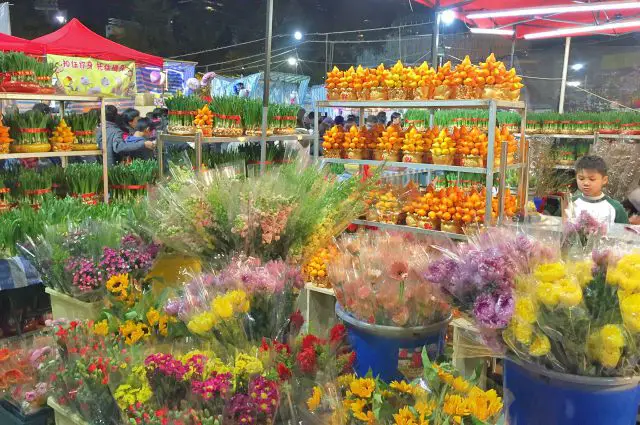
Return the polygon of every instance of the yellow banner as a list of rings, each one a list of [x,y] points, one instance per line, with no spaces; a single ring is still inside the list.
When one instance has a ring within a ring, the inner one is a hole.
[[[55,64],[54,78],[56,90],[59,94],[74,95],[83,95],[113,97],[131,97],[136,95],[136,77],[135,62],[123,61],[106,61],[89,58],[72,57],[56,55],[47,55],[47,62]]]

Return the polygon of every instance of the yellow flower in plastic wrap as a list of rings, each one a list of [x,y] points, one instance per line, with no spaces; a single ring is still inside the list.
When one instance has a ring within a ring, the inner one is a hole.
[[[539,265],[534,271],[534,274],[537,279],[543,282],[554,282],[565,277],[567,272],[565,265],[559,262],[554,263],[548,263]]]
[[[534,328],[531,324],[523,322],[515,318],[510,324],[511,330],[515,338],[520,344],[527,345],[531,343]]]
[[[355,417],[359,419],[364,420],[366,420],[366,416],[364,413],[364,409],[367,405],[367,401],[363,399],[355,399],[357,400],[353,400],[350,404],[350,408]],[[364,417],[364,419],[361,419],[361,417]]]
[[[219,318],[223,320],[231,318],[233,315],[234,309],[233,311],[233,306],[231,303],[231,298],[226,296],[219,296],[214,299],[211,304],[212,310]]]
[[[598,354],[599,360],[602,366],[609,368],[615,368],[618,364],[620,360],[622,354],[622,350],[618,349],[601,349]]]
[[[309,411],[313,412],[321,405],[322,390],[319,386],[315,386],[312,391],[312,393],[311,397],[307,400],[307,404]]]
[[[141,403],[145,403],[146,402],[153,396],[153,392],[149,386],[149,385],[145,383],[140,389],[136,397],[136,401]]]
[[[463,378],[459,376],[455,378],[451,384],[453,388],[453,389],[461,393],[467,393],[471,388],[471,384],[468,382]]]
[[[357,377],[353,374],[345,374],[347,375],[342,375],[337,378],[337,382],[341,387],[346,388],[350,387],[352,381],[353,382],[356,378]]]
[[[209,357],[208,361],[205,366],[204,371],[204,376],[209,376],[215,372],[218,374],[220,374],[232,372],[232,369],[224,362],[218,358],[213,355]]]
[[[251,375],[257,374],[263,372],[263,365],[261,361],[257,358],[243,353],[237,353],[235,360],[234,373],[237,375],[241,375],[245,373]]]
[[[240,290],[235,290],[228,293],[227,296],[233,306],[235,312],[243,313],[247,313],[250,308],[250,303],[246,293]]]
[[[404,406],[395,414],[393,414],[394,422],[395,425],[417,425],[414,415],[408,406]]]
[[[624,347],[625,343],[624,335],[621,328],[616,325],[610,324],[603,326],[599,333],[603,349],[607,350],[615,348],[618,349]]]
[[[576,279],[579,284],[583,287],[593,280],[592,270],[594,265],[591,260],[586,260],[584,261],[576,262],[568,264],[569,274],[573,275]]]
[[[151,307],[147,312],[146,314],[147,322],[148,322],[150,326],[154,326],[159,323],[160,314],[155,308]]]
[[[467,416],[469,413],[466,402],[465,398],[459,395],[449,394],[445,396],[443,408],[444,413],[454,417],[454,420],[458,420],[463,416]]]
[[[638,294],[629,295],[620,301],[620,308],[622,315],[623,321],[625,326],[630,332],[635,333],[640,333],[640,293]]]
[[[129,278],[128,274],[121,274],[117,275],[114,275],[110,277],[106,284],[106,287],[108,291],[114,294],[118,294],[122,292],[126,292],[126,290],[129,286]]]
[[[529,348],[529,354],[535,357],[540,357],[545,355],[549,353],[551,348],[550,341],[546,335],[542,334],[536,334],[534,339]]]
[[[158,328],[160,335],[165,336],[169,335],[168,334],[168,323],[171,323],[177,321],[174,317],[166,315],[167,314],[163,314],[159,317],[158,324]]]
[[[532,324],[536,322],[537,318],[537,309],[535,303],[532,298],[527,296],[518,297],[516,301],[514,313],[514,317],[519,321],[523,323]]]
[[[372,394],[376,387],[376,384],[374,380],[370,378],[360,378],[362,379],[357,379],[353,381],[350,385],[350,389],[352,393],[359,397],[364,398],[369,398]]]
[[[540,282],[537,287],[536,291],[536,295],[540,302],[546,306],[550,308],[556,307],[560,300],[560,295],[557,286],[551,283],[545,282]]]
[[[191,332],[200,335],[204,335],[210,331],[214,327],[217,322],[216,317],[212,312],[207,311],[199,314],[195,316],[188,322],[187,327]]]
[[[640,253],[634,252],[634,253],[626,255],[620,259],[614,267],[610,267],[607,274],[607,282],[611,284],[619,286],[623,290],[630,293],[636,292],[640,290]]]
[[[100,322],[96,322],[93,327],[93,333],[96,335],[101,336],[105,336],[108,334],[109,330],[108,324],[106,320],[104,320]]]
[[[467,407],[471,415],[482,421],[486,421],[490,418],[499,414],[502,410],[503,406],[502,399],[497,394],[495,390],[484,391],[475,386],[470,392],[467,399]]]
[[[561,279],[557,284],[558,290],[559,302],[562,306],[570,308],[576,306],[580,304],[583,298],[583,294],[581,286],[576,282],[572,280],[568,279]]]
[[[413,392],[413,386],[405,381],[395,381],[391,382],[390,387],[391,388],[398,391],[403,393],[412,394]]]

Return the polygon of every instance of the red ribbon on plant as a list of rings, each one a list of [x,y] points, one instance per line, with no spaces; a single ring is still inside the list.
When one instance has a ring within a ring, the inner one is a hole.
[[[25,194],[28,195],[34,195],[34,196],[46,194],[51,192],[51,188],[42,188],[44,189],[29,190],[25,190]]]
[[[10,191],[10,188],[6,188],[7,187],[3,188],[0,188],[0,194],[7,193],[11,192]]]
[[[47,133],[48,131],[48,129],[44,128],[21,128],[18,130],[22,133],[34,133],[32,134],[41,133]]]
[[[94,133],[94,131],[92,130],[87,130],[85,131],[73,131],[74,135],[78,136],[82,136],[93,135]]]

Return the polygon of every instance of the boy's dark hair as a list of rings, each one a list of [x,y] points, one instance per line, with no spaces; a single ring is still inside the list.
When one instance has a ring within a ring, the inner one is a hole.
[[[37,111],[46,115],[51,114],[51,108],[47,105],[43,103],[36,103],[32,108],[32,110]]]
[[[582,157],[576,162],[575,167],[575,171],[578,172],[582,170],[594,170],[603,176],[608,176],[608,168],[606,163],[602,157],[594,155],[587,155]]]
[[[133,108],[127,108],[121,115],[124,124],[127,125],[136,118],[140,116],[140,112],[137,110]]]
[[[345,121],[343,116],[339,115],[335,117],[334,121],[336,125],[343,125]]]
[[[137,123],[136,126],[135,130],[141,132],[142,132],[148,129],[152,130],[154,127],[152,120],[148,118],[140,118]]]

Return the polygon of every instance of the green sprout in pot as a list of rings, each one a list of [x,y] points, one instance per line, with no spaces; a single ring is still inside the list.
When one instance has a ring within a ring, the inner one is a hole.
[[[72,164],[67,167],[66,172],[66,181],[71,197],[78,198],[84,203],[89,204],[97,204],[100,198],[100,191],[102,187],[102,166],[99,164],[85,163],[87,164]]]
[[[138,160],[133,161],[129,164],[122,163],[112,167],[109,170],[110,191],[113,199],[120,202],[129,202],[147,194],[149,185],[153,184],[157,181],[158,163],[154,160]]]

